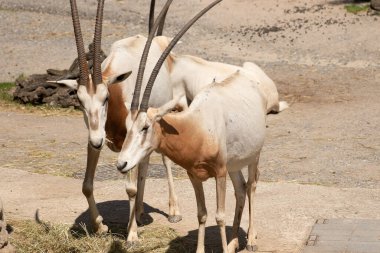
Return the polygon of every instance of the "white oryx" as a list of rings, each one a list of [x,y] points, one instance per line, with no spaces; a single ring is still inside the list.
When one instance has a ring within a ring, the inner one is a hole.
[[[72,17],[78,55],[80,75],[79,80],[61,80],[56,82],[66,85],[77,90],[77,94],[83,110],[85,122],[89,132],[87,160],[86,172],[82,190],[88,201],[91,220],[95,232],[99,233],[108,232],[108,227],[102,223],[103,219],[99,213],[96,204],[93,193],[93,181],[100,152],[105,142],[112,151],[119,152],[126,135],[125,121],[128,111],[124,103],[123,93],[119,84],[109,85],[102,80],[100,56],[101,44],[101,35],[104,0],[98,0],[97,14],[94,38],[93,73],[89,72],[88,64],[86,60],[83,40],[80,25],[77,7],[75,0],[70,0]],[[145,180],[138,180],[138,170],[135,170],[127,175],[127,192],[129,196],[130,204],[130,217],[128,227],[128,242],[133,242],[138,240],[136,218],[139,219],[142,212],[142,198]],[[170,160],[164,158],[164,163],[168,171],[170,197],[169,202],[169,215],[168,220],[171,222],[178,222],[182,218],[179,212],[177,202],[177,198],[174,192],[170,164]],[[155,1],[151,0],[150,29],[162,31],[164,18],[171,2],[167,2],[154,24],[152,22]],[[141,172],[145,171],[144,175],[139,175],[139,177],[145,178],[149,159],[148,158],[140,163]],[[152,61],[156,61],[163,51],[152,51]],[[159,77],[166,82],[168,74],[163,70]],[[142,47],[140,51],[135,53],[135,57],[141,57]],[[135,65],[133,70],[137,69],[139,60],[133,62]],[[127,78],[132,72],[122,75],[122,78]],[[135,208],[135,202],[137,202],[137,211]],[[168,89],[167,94],[172,93]],[[162,104],[168,100],[166,100],[160,103]],[[136,190],[141,187],[141,191]]]
[[[93,74],[89,73],[86,60],[82,36],[80,29],[79,19],[75,0],[70,0],[72,11],[72,16],[77,47],[80,72],[80,80],[60,80],[55,82],[66,85],[77,90],[78,97],[83,109],[85,121],[89,131],[89,139],[86,172],[82,190],[88,201],[91,220],[95,231],[99,233],[105,232],[109,229],[103,222],[96,206],[93,194],[93,180],[100,152],[105,143],[114,152],[120,151],[126,134],[125,120],[128,114],[128,109],[125,102],[129,96],[122,82],[124,80],[136,80],[136,73],[141,72],[141,80],[146,77],[143,70],[137,71],[139,62],[145,43],[130,45],[130,49],[125,56],[129,59],[128,64],[130,70],[114,77],[110,75],[103,75],[103,82],[100,74],[99,59],[102,19],[104,0],[99,1],[98,6],[94,43],[95,47],[94,54]],[[139,219],[143,211],[143,201],[144,186],[149,158],[148,157],[139,164],[139,170],[132,170],[127,176],[126,190],[130,201],[130,217],[128,227],[128,242],[138,241],[136,219]],[[182,218],[180,214],[174,189],[171,171],[171,161],[163,156],[164,163],[167,169],[169,185],[169,214],[168,221],[173,222],[179,222]],[[162,33],[165,17],[172,0],[168,0],[154,24],[153,22],[155,0],[152,0],[149,27],[150,35],[153,39],[156,29],[158,35]],[[150,102],[152,106],[160,106],[172,98],[172,92],[171,88],[165,89],[163,85],[156,93],[160,94]],[[156,62],[164,49],[153,45],[149,54],[149,62]],[[169,71],[164,69],[158,74],[160,82],[169,83]],[[148,74],[153,68],[153,64],[147,64],[146,69]],[[211,4],[214,6],[218,1]]]
[[[169,101],[172,96],[177,97],[181,96],[180,105],[185,108],[201,90],[214,81],[219,82],[223,80],[238,70],[249,76],[257,80],[259,88],[263,93],[268,101],[267,112],[279,112],[289,107],[285,101],[279,101],[279,95],[275,83],[266,75],[262,69],[255,64],[250,62],[245,62],[242,67],[218,62],[209,61],[190,55],[180,55],[172,53],[167,58],[163,69],[158,73],[163,74],[168,72],[169,76],[164,80],[159,75],[153,88],[151,105],[160,104],[156,102]],[[124,78],[128,73],[136,71],[136,52],[140,52],[148,39],[142,35],[137,35],[132,37],[127,38],[114,42],[111,48],[111,52],[102,64],[102,68],[103,82],[111,84],[117,84],[122,86],[123,95],[127,107],[129,107],[133,95],[135,78]],[[172,39],[165,36],[158,36],[153,39],[151,51],[155,56],[157,52],[163,52],[169,44]],[[150,53],[147,63],[147,69],[151,70],[153,61]]]
[[[253,222],[253,199],[259,174],[258,169],[259,156],[264,142],[266,126],[267,98],[259,88],[259,80],[251,75],[238,71],[221,82],[213,82],[197,94],[188,109],[178,112],[174,112],[182,97],[177,97],[158,108],[148,108],[150,95],[159,70],[168,54],[183,33],[179,33],[165,50],[156,65],[148,81],[140,106],[138,101],[140,96],[141,82],[136,82],[130,113],[127,118],[127,134],[122,149],[119,154],[117,167],[122,173],[126,173],[147,157],[154,151],[159,152],[186,169],[194,188],[197,201],[199,227],[197,253],[204,252],[205,225],[207,217],[204,192],[202,182],[211,177],[216,178],[217,204],[216,221],[219,227],[222,240],[223,252],[234,252],[239,247],[238,240],[238,231],[245,202],[245,193],[249,199],[249,224],[247,249],[253,251],[257,248]],[[225,201],[227,172],[229,174],[235,190],[236,204],[232,238],[231,242],[227,244],[225,228]],[[248,179],[246,183],[241,171],[244,166],[248,166]],[[146,59],[143,54],[141,62],[145,63]],[[195,76],[203,73],[193,72]],[[147,44],[149,46],[149,38]]]
[[[97,210],[93,194],[93,180],[101,148],[105,143],[112,150],[116,152],[120,151],[127,132],[125,121],[127,117],[136,79],[140,57],[147,39],[142,34],[113,43],[110,54],[102,65],[102,82],[95,84],[88,79],[88,84],[71,80],[62,80],[58,82],[69,86],[78,90],[78,97],[84,109],[85,121],[89,130],[89,139],[86,174],[83,184],[83,192],[88,200],[91,217],[96,232],[105,232],[108,228],[102,222],[102,218]],[[182,107],[187,107],[186,100],[190,101],[208,84],[213,80],[219,81],[238,70],[253,76],[259,82],[259,86],[269,100],[267,110],[277,112],[285,108],[286,103],[278,102],[278,93],[274,83],[259,67],[252,63],[246,63],[241,67],[214,62],[210,62],[191,56],[178,56],[171,53],[165,62],[165,67],[159,72],[158,77],[152,92],[152,98],[149,102],[149,106],[158,107],[175,97],[182,95],[180,102]],[[143,211],[143,197],[145,180],[148,166],[149,156],[139,164],[139,170],[133,170],[128,173],[126,189],[130,202],[130,215],[127,241],[132,242],[138,240],[136,219],[139,220]],[[171,161],[163,156],[163,160],[167,170],[169,185],[169,214],[168,221],[177,223],[181,218],[174,189],[171,171]],[[158,36],[153,39],[149,54],[145,73],[151,73],[154,63],[172,40],[164,36]],[[157,34],[161,34],[166,13],[171,1],[168,1],[159,17],[155,29],[159,26]],[[151,0],[151,6],[149,31],[153,30],[153,22],[154,0]],[[143,74],[143,87],[145,87],[148,75]],[[81,41],[80,27],[77,37]],[[76,14],[77,23],[79,27],[79,19]]]

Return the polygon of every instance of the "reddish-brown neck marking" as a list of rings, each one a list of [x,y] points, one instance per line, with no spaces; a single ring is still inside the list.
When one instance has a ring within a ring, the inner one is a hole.
[[[154,127],[160,141],[157,151],[169,157],[170,159],[184,168],[193,176],[203,181],[208,179],[210,177],[218,177],[226,174],[222,159],[219,152],[219,147],[217,139],[210,136],[197,124],[196,118],[173,113],[167,115],[157,123],[156,122]]]
[[[125,124],[125,121],[128,114],[127,108],[125,107],[124,100],[122,94],[122,89],[120,84],[115,84],[108,87],[109,95],[107,115],[107,119],[106,121],[105,128],[107,139],[111,141],[108,145],[110,149],[116,152],[120,151],[122,147],[127,131]]]

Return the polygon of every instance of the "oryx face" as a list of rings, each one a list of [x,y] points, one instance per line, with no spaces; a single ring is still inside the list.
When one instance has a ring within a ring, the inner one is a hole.
[[[106,136],[105,129],[105,125],[107,117],[108,101],[108,96],[109,96],[107,87],[103,83],[96,85],[95,91],[89,92],[86,86],[80,85],[77,91],[78,98],[82,107],[85,122],[89,132],[89,142],[93,148],[100,149],[104,145]]]
[[[136,118],[132,122],[132,113],[128,114],[126,125],[128,126],[127,131],[127,135],[125,140],[121,151],[118,157],[117,167],[120,172],[125,173],[129,170],[133,168],[144,158],[152,153],[154,149],[156,149],[158,145],[158,139],[156,136],[154,125],[155,120],[150,118],[146,112],[139,112]]]

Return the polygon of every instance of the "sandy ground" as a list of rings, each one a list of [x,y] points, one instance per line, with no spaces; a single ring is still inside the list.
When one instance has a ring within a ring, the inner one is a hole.
[[[347,12],[343,6],[351,1],[315,0],[311,1],[291,0],[225,0],[219,7],[211,12],[192,28],[175,51],[197,55],[208,59],[238,64],[248,61],[257,62],[277,84],[281,97],[292,105],[289,109],[277,115],[268,115],[266,143],[260,161],[261,181],[258,187],[256,217],[258,228],[260,250],[283,252],[299,252],[315,219],[322,218],[379,218],[380,160],[380,102],[379,98],[380,66],[379,28],[380,16],[365,12],[355,15]],[[81,218],[87,206],[81,192],[81,181],[76,179],[29,173],[34,172],[70,176],[83,170],[85,163],[86,132],[81,115],[59,116],[43,114],[31,114],[0,108],[0,193],[11,218],[32,218],[36,209],[40,207],[42,218],[71,223]],[[48,68],[67,68],[76,55],[68,3],[50,0],[33,1],[19,0],[0,0],[0,81],[11,81],[20,74],[42,73]],[[184,220],[178,224],[169,224],[161,211],[166,212],[167,187],[164,179],[149,179],[146,191],[146,208],[155,221],[171,226],[184,235],[194,236],[196,231],[195,200],[189,181],[180,176],[176,183]],[[106,2],[103,49],[108,52],[113,41],[139,33],[146,34],[148,1],[110,0]],[[126,199],[122,180],[96,182],[95,195],[107,220],[118,219],[126,222]],[[166,34],[171,36],[194,13],[209,1],[202,0],[174,1],[167,22]],[[95,0],[79,1],[85,38],[89,41],[92,35]],[[214,183],[211,179],[206,185],[209,204],[209,235],[215,235],[214,218],[215,199]],[[114,164],[116,155],[105,149],[101,156],[100,165]],[[233,192],[229,183],[228,199],[233,202]],[[245,211],[242,228],[246,231],[247,215]],[[229,209],[227,218],[232,219],[233,210]],[[210,247],[219,250],[217,246],[211,241]]]
[[[330,187],[289,183],[268,183],[262,182],[258,185],[256,197],[255,214],[258,236],[258,244],[260,251],[281,252],[298,252],[302,249],[309,232],[316,219],[325,218],[380,218],[380,189],[344,188],[334,188]],[[8,217],[20,217],[28,219],[32,219],[39,208],[40,218],[48,221],[72,223],[86,220],[89,213],[85,212],[87,203],[81,193],[81,180],[65,178],[55,176],[34,174],[20,170],[11,170],[0,168],[2,179],[0,191],[7,206]],[[167,180],[159,179],[152,179],[147,181],[145,200],[145,209],[155,222],[171,226],[182,234],[195,240],[197,229],[196,204],[190,180],[175,180],[175,186],[179,195],[181,209],[184,215],[183,220],[177,224],[169,224],[166,219],[168,206],[164,200],[167,195]],[[122,180],[96,182],[96,194],[99,207],[107,223],[115,222],[119,223],[128,223],[128,212],[126,196],[123,190],[124,184]],[[207,248],[220,251],[220,241],[218,237],[218,230],[214,219],[216,206],[215,185],[214,180],[210,180],[205,183],[206,202],[208,209],[208,227],[206,235]],[[226,211],[227,225],[232,226],[234,208],[234,200],[232,183],[228,182]],[[240,235],[244,238],[248,222],[248,205],[244,210]]]

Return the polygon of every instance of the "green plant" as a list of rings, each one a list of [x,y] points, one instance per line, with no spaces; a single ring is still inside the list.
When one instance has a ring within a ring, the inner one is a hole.
[[[351,5],[346,5],[345,8],[347,11],[347,12],[351,13],[356,14],[363,11],[368,11],[369,7],[369,5],[363,5],[349,4]]]
[[[12,88],[16,86],[15,85],[14,83],[6,82],[4,83],[0,83],[0,100],[7,101],[7,102],[12,101],[13,101],[13,98],[11,94],[9,93]]]

